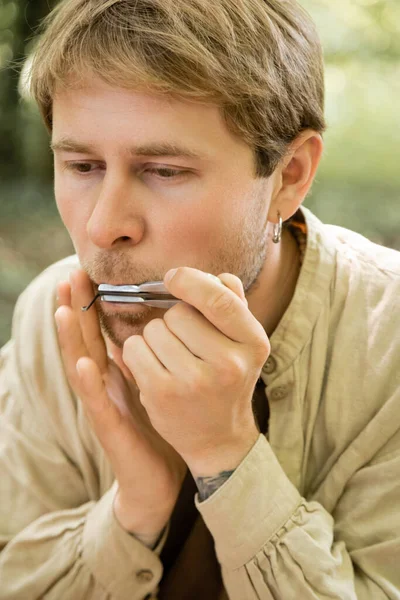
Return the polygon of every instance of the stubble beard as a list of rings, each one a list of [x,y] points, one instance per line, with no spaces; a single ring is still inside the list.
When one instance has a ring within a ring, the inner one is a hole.
[[[266,217],[262,215],[265,205],[263,198],[253,198],[253,202],[248,203],[252,208],[252,213],[243,230],[237,230],[233,236],[231,232],[224,235],[220,247],[211,249],[209,255],[199,260],[199,264],[186,265],[214,274],[229,273],[235,274],[242,282],[247,299],[259,288],[259,278],[266,265],[268,255],[267,230],[267,222]],[[105,313],[100,302],[97,302],[96,307],[101,328],[105,336],[109,338],[114,345],[122,349],[127,338],[133,335],[141,335],[146,324],[154,318],[163,318],[166,309],[143,306],[139,313],[118,312],[118,308],[112,313]]]

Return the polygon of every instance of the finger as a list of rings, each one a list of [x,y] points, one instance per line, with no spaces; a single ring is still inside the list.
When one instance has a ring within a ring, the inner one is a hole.
[[[120,348],[111,343],[112,349],[112,353],[110,357],[119,368],[122,372],[126,379],[132,382],[136,385],[136,382],[131,372],[128,368],[123,361],[123,352],[122,348]]]
[[[60,306],[55,313],[55,317],[57,324],[59,345],[62,355],[65,370],[69,381],[75,391],[79,396],[79,383],[76,371],[76,364],[79,359],[84,356],[88,356],[88,352],[82,336],[79,323],[76,315],[72,308],[67,306]]]
[[[65,281],[61,281],[57,286],[57,302],[58,306],[66,305],[67,306],[71,306],[71,293],[70,286],[69,282]]]
[[[171,373],[181,372],[178,362],[175,358],[179,355],[179,362],[184,365],[187,372],[195,367],[187,355],[187,349],[194,356],[209,364],[214,364],[221,359],[221,352],[227,355],[235,350],[234,342],[227,338],[196,309],[187,303],[180,303],[164,314],[164,321],[169,329],[174,335],[174,339],[180,340],[183,345],[181,353],[172,339],[169,346],[162,343],[161,337],[153,339],[146,339],[159,359]],[[219,279],[240,298],[248,306],[241,280],[235,275],[228,273],[218,274]],[[156,319],[147,325],[147,329]]]
[[[131,446],[136,442],[137,432],[127,419],[122,416],[120,411],[110,398],[101,373],[97,364],[91,358],[83,357],[77,361],[76,370],[81,391],[80,396],[86,414],[96,435],[109,457],[115,469],[119,470],[126,462],[127,456],[131,457]]]
[[[248,303],[241,280],[236,276],[232,274],[228,273],[223,273],[218,275],[218,279],[219,279],[230,289],[238,296],[243,300],[247,307]]]
[[[107,371],[108,365],[107,351],[104,339],[101,330],[97,310],[93,309],[85,312],[81,310],[82,306],[88,305],[93,298],[94,293],[92,284],[86,272],[81,269],[77,269],[71,274],[72,298],[72,306],[79,320],[83,338],[88,351],[89,356],[95,361],[103,375]]]
[[[134,408],[133,414],[129,419],[121,413],[119,407],[115,405],[107,390],[107,383],[103,379],[98,367],[92,359],[86,357],[78,360],[77,369],[81,391],[80,397],[84,411],[94,432],[105,451],[110,462],[113,473],[121,488],[132,489],[133,485],[136,489],[139,482],[149,476],[149,469],[159,462],[160,453],[165,447],[164,441],[160,438],[148,435],[149,428],[155,434],[153,426],[145,409],[139,401]],[[136,458],[135,469],[132,471],[132,457]],[[137,419],[133,418],[137,415]]]
[[[179,303],[166,312],[164,319],[165,324],[174,337],[181,341],[183,348],[190,352],[193,356],[209,364],[214,364],[221,360],[221,355],[225,356],[236,350],[237,344],[224,335],[194,307],[186,303]],[[162,338],[158,339],[156,337],[148,343],[161,361],[171,373],[181,372],[179,366],[173,364],[178,354],[180,360],[184,362],[186,370],[196,367],[189,359],[183,350],[179,354],[175,344],[171,342],[170,351],[166,342],[162,343]],[[155,320],[146,325],[144,332]]]
[[[202,360],[192,352],[192,349],[186,346],[181,339],[174,334],[167,325],[166,321],[162,319],[154,319],[145,326],[142,334],[145,341],[158,360],[171,374],[190,377],[193,371],[200,369]],[[206,339],[202,330],[197,321],[197,325],[195,329],[192,324],[191,331],[185,334],[189,340],[191,332],[193,337],[198,343],[201,336],[196,334],[200,333]],[[184,324],[177,314],[174,322],[181,321],[181,329],[188,323],[188,319],[183,319]],[[214,330],[215,334],[222,338],[222,334],[215,329],[211,324],[207,325]],[[196,310],[185,303],[187,313]],[[184,310],[181,302],[180,307],[180,315]],[[196,311],[201,319],[206,322],[203,316]],[[205,348],[203,347],[200,352],[205,355]],[[212,346],[208,342],[207,347]]]
[[[166,368],[162,365],[143,337],[139,335],[129,336],[125,342],[123,348],[123,361],[132,373],[137,385],[142,392],[157,381],[162,383],[165,379],[168,372]]]
[[[164,279],[165,284],[170,293],[199,310],[215,327],[231,340],[246,344],[267,345],[268,339],[262,326],[247,308],[240,297],[215,277],[210,277],[208,273],[189,267],[181,267],[176,270],[175,276],[169,282]]]

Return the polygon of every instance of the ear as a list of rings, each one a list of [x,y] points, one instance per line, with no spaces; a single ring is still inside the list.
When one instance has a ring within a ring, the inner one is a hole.
[[[299,135],[290,146],[288,152],[275,172],[275,180],[273,198],[271,202],[268,216],[268,220],[274,223],[278,223],[278,211],[284,221],[290,218],[297,210],[304,200],[312,184],[323,153],[324,146],[322,138],[320,134],[312,130],[306,130]]]

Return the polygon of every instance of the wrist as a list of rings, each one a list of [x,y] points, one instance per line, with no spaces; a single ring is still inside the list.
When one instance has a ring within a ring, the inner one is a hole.
[[[150,548],[155,547],[164,532],[169,520],[170,515],[162,514],[132,514],[132,508],[125,506],[118,492],[117,492],[114,498],[113,509],[114,515],[120,525],[126,532],[140,540],[144,544]]]
[[[158,535],[154,536],[148,536],[136,534],[137,533],[127,532],[133,537],[134,537],[151,550],[153,550],[156,548],[164,534],[168,525],[164,525],[166,526],[160,531]]]
[[[199,477],[213,476],[224,471],[233,471],[237,468],[247,455],[258,439],[260,432],[255,428],[243,439],[235,441],[228,444],[224,444],[216,445],[211,449],[202,455],[183,457],[191,472],[194,478]]]

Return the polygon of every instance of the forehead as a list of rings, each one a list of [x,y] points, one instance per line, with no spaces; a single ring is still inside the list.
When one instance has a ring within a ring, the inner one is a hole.
[[[218,108],[214,105],[177,98],[148,89],[130,89],[111,85],[96,77],[89,77],[78,82],[73,79],[66,81],[62,86],[56,85],[53,100],[55,106],[68,104],[75,109],[88,110],[94,110],[107,104],[109,114],[140,111],[147,109],[148,113],[160,111],[173,113],[177,111],[184,112],[192,110],[199,111],[202,107],[209,112],[218,112]]]
[[[176,145],[182,145],[189,149],[191,145],[199,151],[212,157],[213,151],[232,152],[233,146],[236,151],[249,152],[249,146],[229,130],[220,107],[213,104],[173,97],[149,91],[137,91],[113,87],[97,79],[89,79],[79,86],[73,85],[56,89],[53,100],[53,139],[67,138],[81,136],[95,140],[110,137],[122,140],[129,139],[140,145],[148,143],[149,139],[153,141],[168,140]]]

